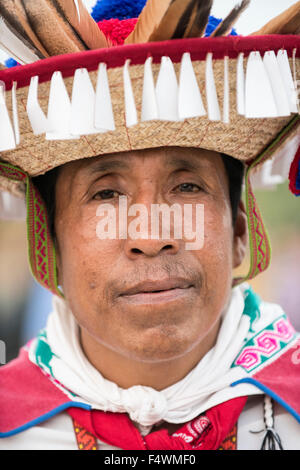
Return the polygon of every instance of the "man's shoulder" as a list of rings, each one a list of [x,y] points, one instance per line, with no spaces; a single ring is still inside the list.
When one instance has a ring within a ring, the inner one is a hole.
[[[14,398],[21,397],[26,400],[26,392],[30,391],[34,395],[38,395],[42,392],[52,392],[53,386],[41,369],[29,360],[27,348],[25,347],[20,349],[19,356],[0,368],[0,394],[1,402],[5,398]]]
[[[243,364],[239,366],[244,370],[242,378],[231,384],[233,386],[244,383],[251,384],[273,399],[300,422],[300,403],[299,399],[300,393],[300,334],[290,327],[287,318],[280,318],[275,322],[275,326],[272,324],[261,332],[253,337],[245,346],[240,355],[244,360]]]
[[[3,437],[9,433],[18,430],[22,430],[24,426],[41,419],[42,416],[46,416],[50,412],[64,406],[70,402],[69,398],[57,387],[53,383],[43,372],[40,368],[31,362],[28,357],[28,352],[26,348],[22,348],[18,357],[0,368],[0,436]]]

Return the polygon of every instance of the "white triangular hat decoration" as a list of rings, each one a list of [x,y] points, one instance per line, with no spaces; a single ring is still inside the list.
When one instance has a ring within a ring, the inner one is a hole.
[[[245,115],[245,82],[244,61],[244,53],[240,53],[238,56],[237,63],[237,76],[236,80],[237,96],[237,113],[241,115]]]
[[[94,124],[97,129],[102,132],[111,131],[115,131],[115,125],[112,104],[107,74],[107,67],[105,63],[100,63],[98,69],[98,73],[96,90],[95,105],[95,119]]]
[[[213,54],[208,52],[206,59],[206,96],[208,112],[208,118],[212,121],[217,121],[221,120],[221,115],[215,83],[213,68]]]
[[[143,94],[142,98],[142,102],[141,121],[149,121],[153,120],[158,119],[158,108],[154,81],[152,69],[152,57],[148,57],[145,63],[144,70]]]
[[[46,134],[46,140],[57,140],[74,139],[79,136],[72,135],[70,131],[71,117],[71,103],[61,72],[54,72],[51,79],[49,98],[47,119],[48,121],[48,131]]]
[[[290,116],[290,109],[289,102],[287,94],[283,80],[281,74],[277,59],[274,51],[267,51],[264,55],[263,62],[269,78],[273,93],[277,109],[277,116]]]
[[[278,116],[277,110],[270,81],[262,59],[260,54],[257,50],[250,53],[247,64],[245,96],[245,114],[246,118],[269,118]]]
[[[36,135],[45,134],[48,130],[48,124],[47,119],[43,111],[40,106],[38,99],[38,87],[39,77],[35,76],[31,78],[28,92],[27,103],[26,108],[28,117],[30,121],[33,132]]]
[[[130,60],[128,59],[125,63],[123,70],[124,92],[125,106],[126,126],[131,127],[137,124],[138,120],[134,96],[130,77],[129,68]]]
[[[229,57],[225,55],[224,62],[224,87],[223,108],[223,121],[225,124],[229,124],[230,120],[230,94],[229,73]]]
[[[17,96],[16,92],[17,86],[17,82],[13,82],[12,91],[12,107],[13,121],[13,125],[15,137],[15,141],[16,145],[19,145],[20,141],[20,137],[19,120],[18,115]]]
[[[282,78],[285,85],[290,105],[290,110],[293,114],[298,112],[297,99],[297,93],[290,66],[288,58],[287,51],[282,49],[278,51],[277,56],[278,63]]]
[[[163,56],[161,60],[161,65],[158,76],[156,84],[156,94],[158,109],[158,119],[165,121],[175,121],[175,122],[180,120],[178,112],[178,84],[176,75],[172,61],[169,57]]]
[[[28,117],[35,135],[46,134],[46,138],[53,140],[74,139],[85,134],[94,134],[115,130],[115,124],[106,63],[100,63],[98,69],[97,86],[95,91],[88,70],[84,68],[76,69],[74,76],[71,102],[61,72],[57,71],[52,75],[48,107],[48,116],[46,117],[39,103],[38,94],[39,76],[31,77],[26,106]],[[297,93],[286,50],[280,50],[276,57],[274,51],[265,52],[263,59],[257,50],[249,53],[245,75],[244,68],[244,54],[240,53],[237,58],[236,91],[238,114],[243,115],[247,118],[268,118],[288,116],[290,112],[298,112]],[[141,112],[141,121],[157,120],[178,122],[187,119],[204,116],[206,114],[190,53],[183,53],[181,60],[179,83],[170,57],[162,57],[156,85],[153,78],[151,56],[145,61],[143,90]],[[230,88],[228,68],[229,57],[224,57],[224,80],[223,115],[221,116],[213,69],[213,53],[208,53],[206,57],[205,70],[206,77],[205,82],[208,120],[217,121],[222,119],[224,123],[229,123],[230,115]],[[16,90],[17,84],[13,82],[12,93],[12,126],[5,100],[5,95],[2,88],[0,99],[1,140],[0,147],[2,151],[13,149],[20,141]],[[133,88],[130,77],[129,60],[127,60],[123,68],[125,115],[126,126],[131,127],[139,122]]]
[[[75,136],[78,135],[86,135],[99,133],[99,130],[95,128],[94,124],[95,110],[95,92],[87,68],[80,68],[75,71],[72,93],[71,108],[71,114],[70,133]]]
[[[9,150],[16,148],[15,134],[10,118],[6,104],[5,99],[5,94],[4,87],[0,84],[0,151]]]
[[[190,53],[184,53],[182,57],[180,73],[179,88],[178,106],[179,112],[179,118],[184,119],[203,116],[207,114],[206,113],[203,103],[200,91],[192,63]]]

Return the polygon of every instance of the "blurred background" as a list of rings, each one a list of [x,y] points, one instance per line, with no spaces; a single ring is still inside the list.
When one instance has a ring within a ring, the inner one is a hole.
[[[6,346],[6,362],[17,356],[19,347],[33,337],[45,325],[47,317],[51,309],[51,294],[37,284],[33,279],[30,272],[27,257],[26,223],[22,221],[0,221],[0,340],[4,341]],[[271,240],[272,250],[272,259],[270,268],[256,279],[250,282],[254,289],[264,300],[280,304],[288,315],[296,329],[300,330],[300,201],[288,191],[288,184],[284,183],[271,190],[255,192]],[[252,0],[248,13],[241,17],[236,26],[237,33],[245,35],[260,28],[269,20],[297,1],[289,0]],[[237,0],[215,0],[212,14],[219,18],[224,17],[237,2]],[[248,257],[239,271],[244,274],[248,273],[249,259]],[[95,0],[85,0],[90,12],[95,3]],[[0,50],[0,62],[8,58]]]

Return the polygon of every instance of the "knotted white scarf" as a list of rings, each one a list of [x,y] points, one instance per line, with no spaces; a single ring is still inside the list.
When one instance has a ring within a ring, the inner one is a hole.
[[[72,313],[67,307],[65,301],[54,296],[53,303],[53,312],[50,314],[45,332],[30,345],[29,358],[49,373],[74,395],[71,399],[87,403],[95,409],[114,412],[127,412],[132,420],[144,426],[150,426],[163,420],[172,423],[182,423],[191,420],[211,407],[236,397],[261,393],[254,385],[242,384],[233,387],[229,386],[235,381],[241,378],[241,367],[231,367],[232,363],[244,345],[246,339],[261,330],[282,313],[281,309],[276,305],[261,302],[260,307],[261,317],[257,319],[255,331],[250,326],[250,316],[243,314],[244,306],[245,291],[250,287],[246,284],[232,289],[232,294],[229,306],[223,317],[216,344],[200,361],[190,373],[177,383],[161,391],[145,386],[133,386],[128,389],[123,389],[114,383],[104,378],[99,371],[95,369],[87,359],[81,348],[79,340],[79,327]],[[43,363],[43,358],[36,355],[38,341],[46,342],[52,353],[51,359]]]

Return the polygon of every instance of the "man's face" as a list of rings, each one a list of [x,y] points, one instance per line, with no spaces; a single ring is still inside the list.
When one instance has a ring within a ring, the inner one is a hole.
[[[227,176],[220,154],[197,149],[163,148],[143,151],[135,151],[82,160],[65,165],[60,172],[56,189],[56,216],[55,220],[59,277],[66,299],[84,334],[103,346],[123,356],[136,361],[158,362],[183,356],[203,342],[217,325],[230,297],[232,281],[232,269],[242,261],[245,229],[238,216],[239,233],[233,228]],[[186,239],[172,237],[168,239],[130,238],[99,239],[96,232],[99,221],[99,207],[105,203],[113,204],[118,221],[119,196],[126,196],[128,208],[134,204],[141,204],[151,212],[151,204],[179,204],[183,210],[186,204],[193,205],[192,218],[196,218],[196,204],[204,204],[204,246],[199,250],[186,250]]]

